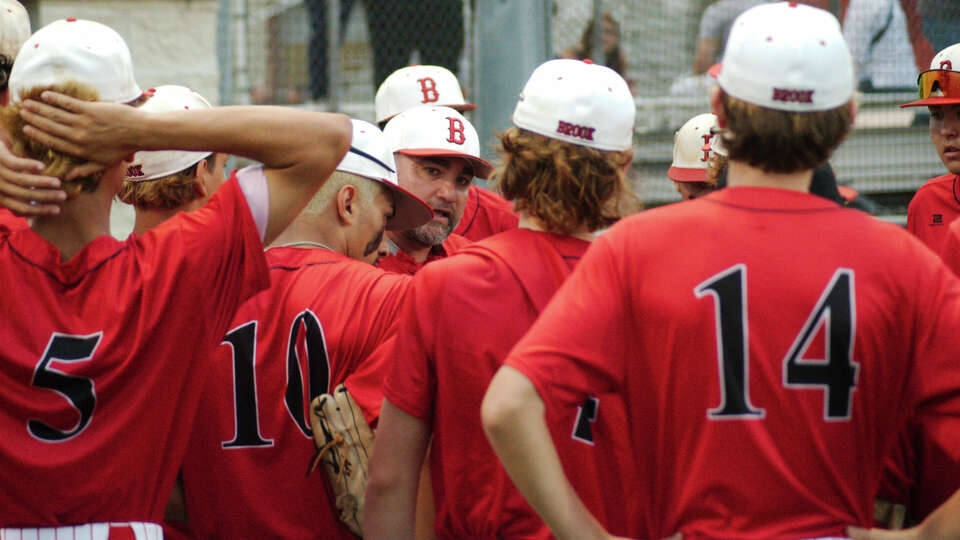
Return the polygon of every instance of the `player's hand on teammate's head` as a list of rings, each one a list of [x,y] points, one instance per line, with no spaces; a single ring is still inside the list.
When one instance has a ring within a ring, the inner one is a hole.
[[[139,149],[129,143],[131,137],[128,129],[141,112],[126,104],[83,101],[52,91],[46,91],[41,96],[43,101],[26,100],[20,113],[25,123],[24,134],[55,150],[108,166],[116,163]],[[83,171],[72,171],[67,180],[98,170],[89,164]]]
[[[53,215],[59,213],[59,206],[66,198],[66,192],[60,189],[60,180],[55,177],[43,175],[44,164],[42,162],[14,155],[5,144],[0,144],[0,204],[16,214],[23,216],[32,216]]]
[[[853,540],[920,540],[922,537],[918,527],[902,530],[866,529],[851,526],[847,528],[847,535]]]

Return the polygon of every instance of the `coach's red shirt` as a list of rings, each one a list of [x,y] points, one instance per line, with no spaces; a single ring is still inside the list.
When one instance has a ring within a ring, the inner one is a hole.
[[[212,350],[221,339],[238,305],[269,285],[260,235],[235,176],[198,211],[178,215],[140,237],[134,235],[122,242],[105,235],[94,240],[68,261],[62,261],[60,251],[28,228],[0,237],[0,282],[7,284],[0,300],[0,485],[0,524],[12,526],[53,526],[93,522],[160,521],[180,465],[209,361],[197,352]]]
[[[400,409],[432,425],[431,469],[437,514],[436,529],[439,538],[549,538],[549,531],[513,486],[485,438],[480,422],[480,404],[487,387],[509,349],[527,330],[590,244],[575,238],[517,228],[465,247],[454,256],[430,265],[418,273],[401,313],[400,328],[390,359],[390,367],[384,386],[384,397]],[[605,432],[624,421],[623,405],[601,394],[584,408],[580,402],[561,410],[550,409],[548,420],[569,475],[591,509],[605,516],[599,494],[605,493],[622,511],[625,500],[615,466],[620,459]],[[598,455],[607,470],[599,470]]]
[[[387,271],[409,275],[413,275],[419,271],[424,265],[433,261],[443,259],[456,252],[464,246],[470,244],[469,240],[457,234],[451,233],[443,242],[440,246],[432,247],[425,262],[418,262],[402,250],[398,250],[396,253],[380,258],[376,266]]]
[[[502,197],[490,190],[472,184],[469,190],[468,197],[464,212],[458,225],[453,232],[475,242],[504,231],[518,228],[519,219],[513,212],[513,205]]]
[[[396,331],[397,311],[411,278],[385,272],[361,261],[322,248],[278,247],[266,251],[272,284],[269,288],[241,306],[213,360],[213,375],[208,379],[183,468],[184,495],[192,530],[200,538],[281,538],[285,539],[356,538],[342,525],[328,496],[323,470],[304,476],[315,450],[307,407],[314,396],[331,391],[366,358],[379,343]]]
[[[913,408],[920,418],[960,414],[960,282],[932,252],[900,228],[810,194],[769,188],[731,187],[690,202],[651,210],[628,218],[597,239],[580,264],[506,362],[528,376],[542,396],[575,404],[592,392],[619,392],[626,399],[637,475],[628,488],[647,520],[648,528],[630,534],[658,539],[680,531],[687,538],[802,538],[844,535],[846,525],[870,526],[884,450],[892,444],[904,415]],[[954,460],[960,450],[954,438],[937,439]]]
[[[908,207],[907,229],[939,255],[943,250],[947,235],[948,227],[960,214],[960,176],[949,173],[929,180],[917,190]]]

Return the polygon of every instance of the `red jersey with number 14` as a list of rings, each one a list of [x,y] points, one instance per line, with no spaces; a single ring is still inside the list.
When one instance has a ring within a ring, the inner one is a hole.
[[[190,434],[184,425],[194,417],[208,360],[197,352],[214,350],[239,304],[269,285],[259,232],[235,176],[221,187],[206,206],[194,212],[180,214],[142,236],[120,242],[108,236],[96,238],[65,263],[59,250],[28,228],[0,237],[0,282],[6,284],[0,303],[0,484],[0,526],[52,526],[95,522],[160,521]]]
[[[630,534],[657,539],[682,531],[684,538],[805,538],[844,535],[846,525],[870,526],[884,451],[891,445],[904,414],[915,406],[917,415],[960,414],[960,282],[929,249],[898,227],[810,194],[769,188],[730,187],[693,201],[653,210],[628,218],[597,239],[586,256],[506,362],[528,376],[542,396],[567,396],[574,403],[588,392],[616,391],[625,397],[637,475],[629,488],[647,517],[648,528]],[[955,460],[960,449],[954,439],[951,451]]]
[[[285,539],[356,538],[340,521],[327,493],[323,470],[304,476],[315,452],[307,407],[314,396],[331,391],[367,357],[378,344],[396,331],[397,310],[411,280],[408,276],[392,274],[333,251],[315,248],[275,247],[266,252],[272,287],[241,306],[214,360],[212,377],[208,379],[183,467],[183,483],[187,511],[193,532],[200,538],[281,538]]]
[[[432,425],[431,469],[437,514],[436,531],[441,538],[550,538],[550,532],[512,484],[489,445],[480,424],[480,404],[490,381],[512,346],[523,335],[590,245],[584,240],[521,228],[501,233],[464,248],[453,257],[425,266],[417,275],[401,314],[401,331],[389,356],[391,360],[384,386],[384,397],[403,411]],[[610,432],[626,418],[621,401],[601,395],[588,405],[579,402],[562,409],[548,407],[547,419],[568,475],[590,509],[606,521],[605,496],[612,502],[606,507],[625,512],[625,493],[618,492],[619,480],[616,464],[623,461],[611,444]]]

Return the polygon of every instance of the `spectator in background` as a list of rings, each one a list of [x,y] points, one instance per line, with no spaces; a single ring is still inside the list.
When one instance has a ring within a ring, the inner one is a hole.
[[[456,75],[464,41],[463,0],[366,0],[365,5],[370,38],[374,56],[374,86],[378,87],[393,71],[410,64],[411,53],[417,49],[420,54],[419,63],[444,66]]]
[[[918,73],[908,32],[906,16],[898,0],[850,0],[847,8],[843,26],[843,33],[854,59],[859,91],[868,92],[902,90],[913,90]]]
[[[720,61],[726,41],[733,23],[737,16],[752,7],[773,0],[719,0],[705,9],[701,19],[693,70],[696,75],[706,73],[710,66]]]
[[[561,53],[559,57],[574,59],[588,59],[611,68],[626,80],[632,94],[636,94],[634,82],[627,76],[628,62],[620,44],[621,36],[619,22],[608,12],[604,12],[602,18],[603,27],[601,39],[603,52],[594,51],[594,30],[596,25],[594,19],[590,19],[579,41]]]

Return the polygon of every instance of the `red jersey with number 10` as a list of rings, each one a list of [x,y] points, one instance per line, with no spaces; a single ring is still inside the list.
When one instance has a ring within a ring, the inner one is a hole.
[[[120,242],[106,235],[95,239],[65,263],[58,249],[28,229],[0,236],[0,283],[7,284],[0,300],[0,484],[0,526],[52,526],[96,522],[161,521],[183,454],[208,362],[202,353],[216,347],[239,304],[269,285],[259,232],[235,177],[221,187],[206,206],[192,213],[180,214],[142,236]]]
[[[323,470],[304,476],[315,452],[307,407],[314,396],[331,391],[361,364],[379,343],[396,332],[397,311],[412,278],[389,273],[336,252],[317,248],[275,247],[266,252],[272,282],[271,287],[240,307],[214,359],[212,376],[208,379],[183,467],[183,483],[187,511],[194,534],[202,538],[281,538],[290,540],[319,538],[356,539],[340,521],[327,493]]]
[[[846,525],[870,526],[884,451],[893,441],[905,413],[913,407],[919,416],[960,414],[960,282],[926,246],[899,228],[810,194],[769,188],[731,187],[696,200],[649,211],[624,220],[594,242],[592,248],[506,362],[525,374],[543,396],[566,396],[573,402],[590,392],[616,391],[625,397],[637,474],[629,489],[648,519],[648,528],[630,534],[657,539],[682,531],[684,538],[804,538],[844,535]],[[960,449],[954,439],[951,450],[955,460]]]

